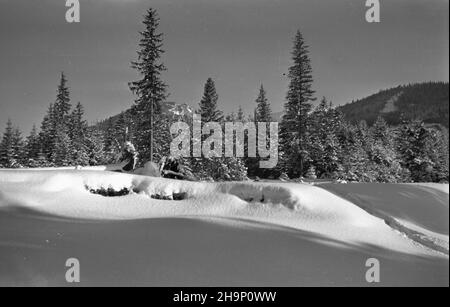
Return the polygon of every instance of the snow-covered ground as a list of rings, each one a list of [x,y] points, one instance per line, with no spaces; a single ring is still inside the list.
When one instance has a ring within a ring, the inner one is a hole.
[[[433,285],[448,286],[448,187],[401,185],[319,185],[288,183],[211,183],[189,182],[92,170],[4,170],[0,171],[0,285],[65,285],[65,259],[72,257],[80,259],[82,270],[82,285],[243,286],[369,285],[365,279],[367,258],[377,258],[381,265],[381,285]],[[118,197],[105,197],[90,192],[109,189],[117,191],[130,190],[131,194]]]

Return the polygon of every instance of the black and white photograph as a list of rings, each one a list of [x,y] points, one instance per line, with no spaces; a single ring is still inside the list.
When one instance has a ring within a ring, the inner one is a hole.
[[[449,287],[449,0],[0,0],[0,287],[158,287],[151,298],[174,304],[281,303],[299,287]]]

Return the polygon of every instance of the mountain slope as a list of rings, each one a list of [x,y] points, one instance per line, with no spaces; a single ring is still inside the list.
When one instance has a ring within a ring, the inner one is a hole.
[[[401,123],[402,119],[421,119],[425,122],[431,124],[439,124],[448,128],[449,114],[449,83],[443,82],[428,82],[395,87],[386,90],[382,90],[375,94],[338,107],[339,110],[344,114],[346,119],[353,123],[365,120],[370,126],[374,123],[379,115],[383,116],[390,125],[397,125]],[[178,104],[174,102],[167,102],[162,105],[162,113],[170,114],[175,120],[192,118],[193,110],[186,104]],[[115,123],[118,119],[120,115],[115,115],[97,124],[101,128],[106,129],[109,123]],[[273,113],[272,117],[274,121],[281,122],[284,112]],[[131,108],[124,112],[130,115]]]
[[[364,120],[370,125],[374,122],[379,115],[385,118],[389,124],[396,125],[401,123],[402,119],[422,119],[425,123],[440,124],[448,128],[449,112],[449,84],[442,82],[429,82],[427,83],[413,84],[404,86],[400,86],[386,90],[382,90],[376,94],[370,96],[339,107],[338,109],[342,112],[348,120],[354,123]]]

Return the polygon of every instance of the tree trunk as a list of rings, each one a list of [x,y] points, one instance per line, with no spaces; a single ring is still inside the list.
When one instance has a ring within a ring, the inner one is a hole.
[[[153,162],[153,158],[154,138],[153,119],[154,107],[153,103],[153,99],[151,99],[150,104],[151,104],[150,107],[150,162]]]
[[[302,140],[302,114],[301,107],[301,103],[300,101],[299,116],[299,157],[300,161],[299,165],[300,171],[300,177],[302,176],[303,172],[303,165]]]

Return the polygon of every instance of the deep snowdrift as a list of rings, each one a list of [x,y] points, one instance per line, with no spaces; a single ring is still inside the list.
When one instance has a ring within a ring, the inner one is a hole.
[[[135,276],[137,284],[170,285],[185,285],[186,281],[202,286],[215,281],[214,285],[239,285],[247,281],[259,285],[321,285],[364,284],[365,259],[372,257],[384,259],[386,275],[390,275],[391,279],[385,279],[385,284],[409,285],[448,284],[448,256],[444,252],[417,242],[404,233],[388,225],[385,219],[352,202],[322,188],[305,184],[283,183],[211,183],[189,182],[98,171],[49,170],[43,171],[0,171],[0,249],[4,255],[0,257],[0,263],[12,262],[11,250],[24,249],[46,254],[46,259],[71,255],[63,248],[55,254],[28,238],[30,229],[23,228],[21,237],[12,225],[23,224],[33,229],[62,229],[59,233],[70,234],[78,254],[91,259],[96,259],[91,245],[101,244],[105,252],[126,254],[142,265],[161,268],[150,269],[152,277],[144,274],[141,279]],[[421,229],[423,235],[446,242],[448,255],[448,235],[413,219],[405,220],[411,228]],[[91,282],[125,283],[128,279],[111,280],[103,269],[102,278],[92,271]],[[105,197],[91,192],[111,189],[115,191],[130,191],[129,195],[117,197]],[[0,267],[0,272],[21,284],[27,279]],[[242,267],[248,266],[246,278],[234,270],[230,273],[230,266]],[[223,276],[208,276],[203,267],[217,267],[211,271]],[[46,276],[44,284],[60,283]],[[167,257],[172,260],[166,263],[152,257]],[[323,270],[323,265],[332,266],[337,263],[335,267]],[[292,276],[294,272],[304,272],[302,276]],[[260,271],[267,265],[267,275]],[[170,244],[169,255],[163,253]],[[137,255],[147,255],[149,259],[142,259]],[[384,212],[391,218],[398,216]],[[114,259],[126,267],[124,263],[110,255]],[[252,259],[253,263],[239,263]],[[406,215],[409,209],[402,207]],[[175,256],[171,252],[183,253]],[[183,263],[191,267],[182,268]],[[228,257],[238,257],[231,261]]]
[[[350,201],[374,216],[380,217],[391,227],[400,231],[412,239],[421,244],[442,252],[448,255],[449,247],[449,208],[448,185],[438,184],[347,184],[343,185],[337,184],[323,184],[322,187]]]

